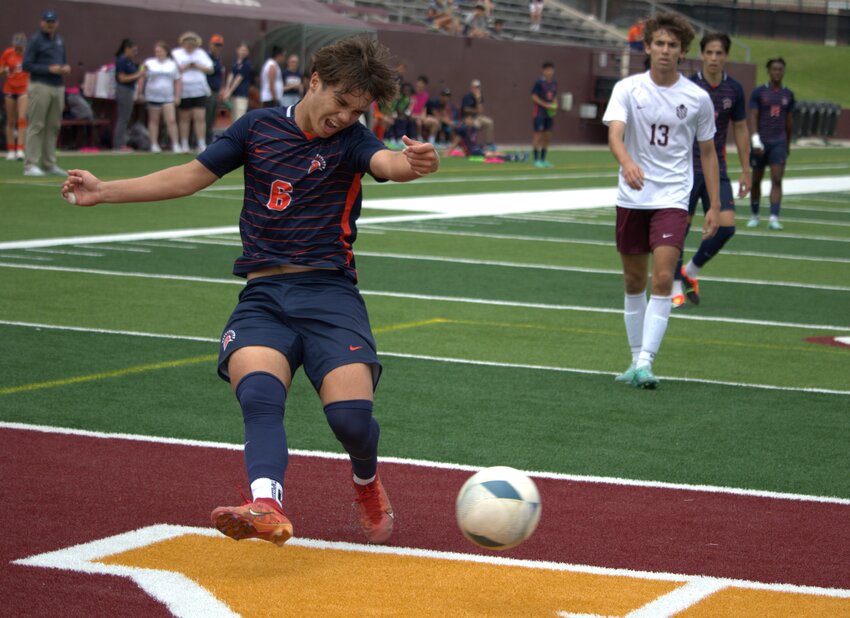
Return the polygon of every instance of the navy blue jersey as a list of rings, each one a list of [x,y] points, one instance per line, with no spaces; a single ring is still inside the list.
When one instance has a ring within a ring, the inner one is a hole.
[[[784,87],[775,90],[768,84],[764,84],[753,91],[750,98],[750,109],[759,109],[759,118],[757,130],[763,143],[770,143],[787,142],[786,118],[793,112],[795,105],[794,92]]]
[[[557,82],[554,80],[546,80],[541,77],[535,83],[531,91],[531,95],[537,95],[538,98],[546,102],[551,102],[555,100],[557,89]],[[547,117],[547,109],[535,103],[533,107],[533,118],[543,118]]]
[[[358,122],[327,139],[304,134],[295,123],[293,106],[254,110],[239,119],[198,157],[199,162],[220,177],[244,165],[244,200],[239,222],[244,253],[235,262],[233,273],[239,276],[271,266],[281,264],[341,270],[354,282],[357,275],[352,247],[357,235],[355,223],[360,214],[362,197],[361,178],[363,173],[371,173],[369,164],[373,155],[385,147],[368,129]]]
[[[213,72],[207,76],[207,82],[212,92],[218,92],[221,88],[223,84],[224,70],[224,65],[221,58],[214,56],[210,51],[209,56],[213,63]]]
[[[140,66],[132,60],[123,54],[116,57],[115,68],[115,75],[117,84],[120,86],[132,88],[136,85],[138,78],[131,81],[122,82],[118,80],[118,75],[131,75],[137,72]]]
[[[249,59],[245,59],[243,62],[235,61],[232,67],[231,71],[234,76],[241,75],[242,79],[238,85],[233,91],[232,96],[239,97],[248,97],[250,88],[253,81],[254,74],[252,65]]]
[[[728,129],[731,121],[738,122],[746,120],[746,110],[744,90],[740,83],[725,73],[719,84],[714,86],[706,80],[702,73],[698,72],[689,78],[708,93],[713,104],[716,130],[714,140],[721,176],[727,176],[726,146]],[[694,147],[694,173],[702,173],[701,157],[698,146]]]

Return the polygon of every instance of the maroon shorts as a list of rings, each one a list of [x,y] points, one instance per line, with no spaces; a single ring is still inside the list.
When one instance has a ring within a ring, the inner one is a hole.
[[[616,223],[616,243],[618,252],[622,254],[638,255],[651,253],[654,249],[660,246],[672,246],[683,249],[688,221],[688,210],[676,208],[666,208],[650,210],[625,208],[618,206],[616,210],[617,214]]]

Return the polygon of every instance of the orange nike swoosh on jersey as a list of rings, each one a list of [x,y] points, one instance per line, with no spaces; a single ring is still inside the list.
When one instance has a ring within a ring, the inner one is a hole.
[[[349,350],[351,351],[355,351],[359,350],[363,348],[363,346],[357,346],[349,345]]]

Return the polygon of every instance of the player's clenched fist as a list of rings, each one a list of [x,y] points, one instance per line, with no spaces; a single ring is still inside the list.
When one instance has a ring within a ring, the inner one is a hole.
[[[420,176],[436,172],[439,168],[439,156],[433,144],[413,140],[406,136],[402,136],[402,140],[405,145],[403,152],[411,169]]]

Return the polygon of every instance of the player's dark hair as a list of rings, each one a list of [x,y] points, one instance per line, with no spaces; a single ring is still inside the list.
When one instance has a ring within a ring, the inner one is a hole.
[[[547,61],[543,63],[542,68],[544,70],[548,68],[554,68],[554,64],[552,62],[548,61]]]
[[[712,32],[704,35],[700,42],[700,48],[701,52],[704,52],[707,45],[712,42],[716,41],[720,42],[723,47],[725,53],[728,55],[731,48],[731,39],[726,33],[716,32]]]
[[[274,58],[280,55],[284,54],[284,50],[281,47],[277,46],[273,46],[270,54],[269,58]]]
[[[154,48],[159,47],[160,47],[165,50],[166,55],[170,55],[171,51],[171,47],[163,40],[159,40],[154,43]]]
[[[429,80],[427,76],[423,74],[423,75],[418,76],[417,80],[421,81],[425,84],[427,85],[429,82]]]
[[[782,57],[778,57],[776,58],[772,58],[768,60],[766,64],[766,68],[769,70],[772,64],[775,63],[780,63],[783,67],[787,66],[785,61]]]
[[[122,55],[126,50],[131,48],[134,46],[134,42],[128,38],[124,38],[121,43],[115,55],[118,56]]]
[[[664,30],[679,40],[682,50],[682,57],[686,54],[692,42],[695,37],[695,33],[686,18],[678,14],[672,13],[659,13],[647,19],[645,23],[644,36],[644,41],[648,48],[651,45],[655,32],[659,30]]]
[[[390,65],[390,54],[388,49],[369,36],[357,35],[347,37],[320,49],[313,55],[312,62],[313,70],[325,86],[338,87],[339,94],[367,95],[380,104],[390,102],[396,98],[399,86],[397,73]]]

